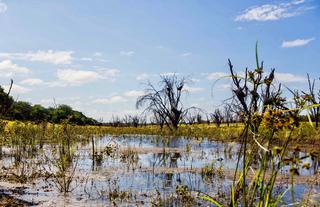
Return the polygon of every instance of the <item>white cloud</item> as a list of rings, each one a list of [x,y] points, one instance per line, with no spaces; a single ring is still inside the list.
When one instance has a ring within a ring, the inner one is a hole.
[[[70,64],[72,59],[72,51],[57,51],[55,52],[51,50],[47,50],[49,51],[38,51],[34,53],[27,53],[27,57],[29,57],[31,61],[36,61],[47,62],[57,64]]]
[[[136,53],[133,51],[120,51],[120,54],[126,56],[132,56]]]
[[[202,80],[195,78],[191,78],[190,80],[193,82],[200,82]]]
[[[65,87],[69,85],[67,84],[72,85],[78,85],[76,84],[68,83],[61,81],[57,80],[59,81],[54,81],[46,82],[46,85],[48,85],[48,87]]]
[[[91,82],[96,81],[100,79],[107,79],[113,82],[120,72],[119,70],[115,69],[100,69],[96,71],[83,70],[69,69],[59,69],[57,72],[58,81],[55,81],[48,83],[49,86],[54,87],[59,86],[63,87],[69,85],[80,85]]]
[[[34,78],[31,78],[23,80],[19,83],[26,85],[32,86],[36,86],[44,84],[44,81],[40,79]]]
[[[128,100],[121,96],[112,96],[114,97],[106,98],[101,98],[93,100],[93,103],[102,104],[107,104],[122,103],[127,101]]]
[[[306,10],[313,9],[312,7],[304,7],[300,4],[305,4],[305,0],[294,0],[286,3],[272,4],[266,4],[259,6],[255,6],[247,9],[241,14],[234,19],[237,21],[272,21],[290,17],[296,16],[306,11]]]
[[[174,76],[174,75],[178,76],[181,74],[174,72],[163,72],[165,73],[155,74],[151,74],[143,73],[139,74],[136,76],[136,80],[141,81],[142,81],[152,78],[161,76]]]
[[[205,91],[205,88],[197,87],[193,87],[186,85],[184,87],[184,91],[186,91],[192,93],[197,93]]]
[[[85,61],[93,61],[93,59],[88,57],[83,57],[85,58],[81,58],[80,60]]]
[[[6,12],[7,8],[7,5],[0,0],[0,13],[2,13]]]
[[[124,93],[124,95],[128,97],[137,97],[145,95],[145,92],[140,90],[131,90]]]
[[[92,61],[105,62],[109,62],[106,58],[105,60],[102,56],[104,55],[100,52],[96,52],[92,54],[91,57],[87,57],[75,58],[78,60],[91,62]]]
[[[150,76],[149,74],[143,73],[141,74],[140,74],[136,76],[136,80],[140,81],[148,79]]]
[[[4,60],[0,62],[0,76],[7,76],[5,77],[11,76],[17,73],[28,73],[31,71],[28,68],[19,66],[11,62],[13,61],[10,60]]]
[[[71,63],[73,58],[72,56],[73,52],[71,51],[55,51],[51,50],[45,51],[38,50],[37,52],[17,53],[0,53],[0,57],[4,58],[15,59],[44,62],[48,63],[59,64],[69,64]]]
[[[283,41],[281,47],[284,48],[298,47],[306,45],[310,43],[312,41],[316,39],[314,38],[311,38],[307,39],[298,39],[290,41]]]
[[[22,94],[27,93],[31,91],[30,89],[16,84],[13,84],[12,86],[11,93],[18,94]],[[8,92],[10,86],[8,85],[4,85],[3,87],[6,92]]]
[[[92,55],[95,57],[101,57],[102,55],[102,53],[100,52],[96,52]]]
[[[207,79],[210,80],[214,80],[228,76],[229,76],[229,74],[224,72],[215,72],[207,74]]]
[[[55,105],[63,104],[72,105],[72,107],[81,105],[81,103],[88,103],[84,101],[83,100],[82,102],[80,97],[59,97],[57,98],[49,98],[41,99],[39,102],[47,107]]]
[[[218,90],[222,91],[231,90],[232,86],[231,82],[230,84],[221,84],[214,86],[214,90],[218,89]]]
[[[97,80],[99,78],[99,74],[97,72],[93,71],[78,70],[70,69],[59,69],[57,72],[58,79],[63,82],[65,82],[72,85],[79,85]]]
[[[41,104],[46,106],[50,106],[54,104],[55,100],[53,98],[51,99],[41,99],[40,102]]]
[[[183,53],[179,56],[183,57],[187,57],[192,55],[192,53],[190,52],[185,52],[187,53]]]
[[[179,73],[171,72],[167,72],[165,73],[161,73],[160,76],[174,76],[177,75],[175,76],[179,75]]]
[[[102,68],[104,69],[98,69],[98,73],[100,74],[100,78],[104,79],[108,79],[114,81],[115,78],[119,75],[120,71],[121,70],[115,69],[106,69]]]
[[[278,81],[286,83],[293,82],[302,82],[306,81],[306,78],[302,76],[297,75],[289,73],[275,73],[275,76]]]

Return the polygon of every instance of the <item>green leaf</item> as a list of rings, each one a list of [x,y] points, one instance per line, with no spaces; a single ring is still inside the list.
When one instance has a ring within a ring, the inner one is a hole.
[[[278,206],[280,202],[283,197],[287,192],[289,189],[286,190],[282,193],[278,195],[277,199],[276,199],[274,204],[273,202],[273,206],[276,207]]]
[[[256,138],[254,136],[253,138],[255,142],[256,142],[258,146],[266,152],[270,151],[269,150],[261,144],[260,144]]]
[[[206,195],[204,196],[199,197],[204,200],[206,200],[212,203],[218,207],[222,207],[222,205],[211,197]]]
[[[314,127],[313,124],[309,111],[307,111],[307,115],[309,123],[312,127]]]
[[[231,192],[231,196],[232,206],[235,206],[235,192],[234,185],[232,185]]]

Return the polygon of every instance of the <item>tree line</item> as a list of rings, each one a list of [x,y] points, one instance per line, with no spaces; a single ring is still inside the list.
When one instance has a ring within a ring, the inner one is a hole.
[[[8,120],[31,121],[36,123],[45,122],[57,123],[61,123],[67,119],[68,123],[79,125],[96,125],[100,123],[92,118],[87,117],[81,112],[74,110],[69,106],[64,104],[54,107],[50,107],[46,108],[39,104],[31,105],[30,103],[23,101],[15,101],[11,95],[10,97],[10,93],[13,83],[11,80],[11,84],[8,92],[5,92],[3,88],[0,85],[0,118]]]

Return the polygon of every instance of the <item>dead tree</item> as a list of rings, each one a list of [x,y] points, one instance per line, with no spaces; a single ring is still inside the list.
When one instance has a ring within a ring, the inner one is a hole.
[[[158,89],[152,84],[150,82],[148,83],[145,95],[141,96],[137,99],[136,106],[138,108],[142,108],[140,107],[146,106],[145,111],[153,113],[155,112],[163,118],[164,123],[172,130],[176,130],[178,127],[178,125],[188,110],[183,107],[181,99],[186,80],[183,78],[179,79],[176,75],[171,75],[169,76],[161,76],[161,81],[159,82],[160,88]]]
[[[191,111],[189,111],[185,116],[184,121],[185,123],[191,125],[195,124],[197,117],[197,115]]]
[[[184,118],[184,123],[191,125],[196,123],[200,124],[204,122],[204,120],[202,118],[204,114],[206,117],[206,112],[203,110],[197,107],[191,107],[185,115]]]
[[[112,116],[111,125],[111,126],[116,127],[120,127],[122,124],[123,126],[123,124],[120,118],[118,117],[120,116]]]
[[[126,115],[125,113],[123,120],[122,118],[123,122],[122,120],[124,126],[130,126],[130,115]]]
[[[139,126],[140,122],[140,117],[137,115],[133,115],[135,116],[130,116],[130,122],[132,126],[137,127]]]
[[[207,113],[205,113],[206,120],[205,121],[209,126],[210,124],[210,115]]]
[[[226,104],[224,107],[223,115],[224,119],[223,117],[224,122],[227,124],[228,127],[233,121],[233,117],[232,108],[230,104]]]
[[[203,121],[202,116],[199,112],[196,117],[197,123],[199,124],[203,123]]]
[[[165,125],[165,119],[166,119],[165,115],[162,111],[156,110],[154,110],[152,111],[153,115],[153,119],[156,125],[157,124],[159,125],[161,130],[162,130],[164,125]]]
[[[214,123],[215,123],[217,127],[221,127],[220,126],[223,120],[223,116],[220,110],[218,109],[217,108],[214,112],[214,113],[211,114],[211,118],[213,122]]]

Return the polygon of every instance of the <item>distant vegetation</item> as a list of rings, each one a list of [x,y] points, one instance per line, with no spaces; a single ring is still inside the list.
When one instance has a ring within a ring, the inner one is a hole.
[[[33,105],[27,102],[21,101],[14,101],[10,94],[10,89],[7,94],[0,85],[0,110],[1,108],[0,118],[9,120],[32,121],[36,123],[45,122],[60,123],[65,120],[72,124],[83,125],[95,125],[99,123],[94,119],[90,118],[86,116],[81,112],[74,110],[68,105],[59,105],[56,107],[52,107],[46,108],[39,104]]]

